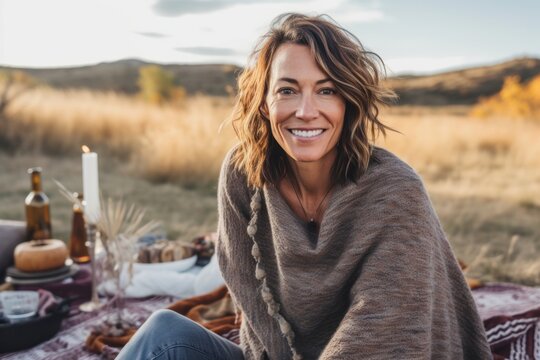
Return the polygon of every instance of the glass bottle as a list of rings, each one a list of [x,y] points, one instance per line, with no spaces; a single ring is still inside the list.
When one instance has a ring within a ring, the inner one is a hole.
[[[69,253],[72,260],[77,263],[88,263],[90,259],[86,243],[87,239],[86,232],[85,223],[83,215],[83,210],[80,204],[83,199],[83,193],[73,193],[73,196],[79,199],[80,203],[74,203],[73,208],[73,217],[71,234],[69,244]]]
[[[38,167],[28,169],[31,179],[31,191],[27,196],[25,200],[25,208],[27,224],[27,240],[42,240],[52,238],[52,232],[50,216],[50,207],[48,198],[42,189],[41,173],[42,169]]]

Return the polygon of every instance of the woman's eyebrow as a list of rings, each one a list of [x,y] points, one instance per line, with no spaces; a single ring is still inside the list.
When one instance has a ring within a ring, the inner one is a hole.
[[[277,82],[282,81],[298,85],[299,83],[297,79],[287,77],[283,77],[276,80],[279,81]],[[333,81],[329,78],[326,78],[316,81],[317,86],[319,84],[321,84],[326,82],[330,82]]]

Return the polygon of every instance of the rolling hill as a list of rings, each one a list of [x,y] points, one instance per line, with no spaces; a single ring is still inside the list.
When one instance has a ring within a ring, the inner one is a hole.
[[[540,59],[530,58],[519,58],[494,65],[469,68],[426,76],[405,76],[390,78],[386,81],[400,96],[400,104],[415,105],[468,105],[476,103],[482,97],[491,96],[500,90],[506,77],[516,75],[520,77],[522,81],[528,81],[533,77],[540,74]]]
[[[176,84],[184,87],[188,93],[195,93],[200,92],[212,95],[227,95],[226,86],[234,86],[236,75],[242,69],[234,65],[214,64],[188,65],[154,64],[134,59],[128,59],[119,61],[87,66],[66,68],[40,69],[16,68],[25,72],[45,83],[57,88],[85,88],[95,90],[105,90],[133,94],[138,91],[137,81],[139,74],[139,68],[149,65],[158,65],[172,73]],[[0,69],[16,69],[2,67]]]
[[[532,58],[519,58],[493,65],[475,67],[424,76],[398,76],[389,78],[386,83],[400,95],[399,105],[421,105],[432,106],[455,105],[468,105],[477,102],[479,98],[492,95],[501,89],[505,76],[518,75],[524,82],[540,74],[540,59]],[[135,59],[129,59],[80,67],[49,69],[33,69],[19,68],[45,83],[57,88],[87,88],[95,90],[107,90],[132,94],[138,91],[137,82],[139,68],[151,64]],[[191,94],[198,92],[213,95],[226,95],[229,89],[233,89],[241,68],[234,65],[214,64],[181,65],[175,64],[157,64],[173,74],[176,84],[182,86]],[[1,66],[0,69],[15,69]]]

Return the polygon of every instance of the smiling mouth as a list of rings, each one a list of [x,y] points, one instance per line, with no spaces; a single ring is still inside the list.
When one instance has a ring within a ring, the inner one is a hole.
[[[317,136],[321,134],[326,130],[324,129],[302,130],[294,129],[293,129],[288,129],[292,134],[298,137],[307,138],[309,138]]]

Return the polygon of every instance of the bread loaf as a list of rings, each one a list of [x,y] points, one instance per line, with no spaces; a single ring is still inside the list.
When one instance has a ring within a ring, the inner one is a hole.
[[[175,260],[175,248],[174,244],[170,243],[168,244],[162,248],[160,258],[161,262],[170,262]]]
[[[157,263],[161,262],[161,252],[163,248],[164,248],[166,244],[162,242],[158,243],[155,243],[149,247],[150,257],[150,263]]]
[[[194,251],[193,247],[178,241],[160,241],[151,245],[144,246],[139,249],[138,262],[143,263],[151,263],[168,262],[182,260],[190,257],[194,255]]]
[[[185,259],[190,257],[193,255],[193,251],[191,247],[185,245],[178,242],[174,248],[174,260],[176,261]]]
[[[21,271],[32,272],[37,272],[51,270],[64,266],[68,255],[68,251],[66,246],[63,241],[55,239],[47,239],[45,240],[24,242],[20,244],[15,248],[14,253],[15,267]]]

